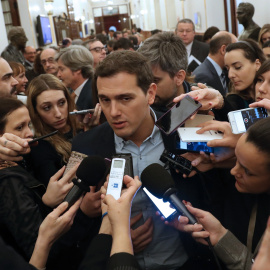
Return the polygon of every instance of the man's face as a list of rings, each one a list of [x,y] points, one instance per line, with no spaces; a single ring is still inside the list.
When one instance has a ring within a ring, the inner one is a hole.
[[[74,85],[76,85],[76,72],[73,72],[69,67],[65,66],[61,60],[60,58],[58,61],[58,70],[57,77],[63,82],[66,87],[70,87],[74,90],[78,87],[74,88]]]
[[[5,60],[2,58],[0,58],[0,97],[9,97],[17,94],[16,91],[16,85],[19,83],[13,77],[13,72],[6,60]]]
[[[89,42],[89,50],[92,54],[94,63],[94,69],[98,64],[98,63],[104,60],[106,56],[106,50],[104,46],[100,41],[97,41],[90,44]]]
[[[185,45],[187,45],[193,42],[195,36],[195,32],[191,23],[179,23],[177,27],[176,34],[176,35],[180,37]]]
[[[54,59],[56,52],[54,49],[49,49],[51,48],[43,50],[40,57],[41,63],[44,69],[45,73],[50,74],[52,74],[56,76],[58,71],[58,65],[56,61]]]
[[[154,101],[156,88],[155,84],[151,84],[146,95],[137,84],[137,79],[136,75],[123,72],[121,72],[113,76],[104,78],[102,77],[98,77],[97,82],[98,95],[100,104],[108,122],[114,131],[116,135],[126,140],[131,140],[136,143],[141,142],[146,139],[145,134],[147,134],[153,129],[153,119],[150,114],[150,106]]]
[[[27,46],[25,49],[24,55],[25,59],[32,63],[34,62],[36,55],[36,49],[31,46]]]
[[[152,67],[152,71],[154,78],[154,82],[157,86],[157,88],[154,105],[159,106],[165,106],[169,104],[177,95],[179,87],[177,86],[175,78],[171,78],[168,73],[164,71],[158,66],[156,67]]]

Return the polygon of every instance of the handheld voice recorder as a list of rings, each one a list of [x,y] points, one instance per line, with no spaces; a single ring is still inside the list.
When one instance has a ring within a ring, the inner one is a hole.
[[[125,164],[126,160],[122,158],[113,158],[112,160],[110,173],[109,178],[108,186],[106,195],[107,194],[109,194],[113,196],[116,200],[120,198],[121,194],[122,187],[124,174],[125,168]]]

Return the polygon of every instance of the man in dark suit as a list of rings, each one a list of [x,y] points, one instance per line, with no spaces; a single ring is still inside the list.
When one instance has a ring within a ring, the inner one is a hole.
[[[60,80],[64,83],[66,87],[71,88],[73,91],[72,95],[74,98],[77,108],[81,110],[93,108],[92,95],[92,90],[93,64],[93,59],[92,54],[84,47],[79,45],[75,45],[70,47],[63,49],[55,58],[58,63],[58,71],[57,75]]]
[[[224,57],[226,52],[226,48],[228,45],[237,41],[237,38],[232,34],[228,32],[224,31],[220,31],[213,36],[210,42],[210,51],[208,56],[201,65],[196,68],[192,74],[195,75],[195,82],[205,83],[209,86],[213,87],[214,89],[219,90],[224,97],[227,93],[228,87],[229,78],[228,80],[227,72],[224,72],[225,65],[224,61]]]
[[[195,35],[195,26],[192,20],[188,19],[182,19],[177,23],[175,31],[175,34],[179,36],[182,40],[186,48],[188,56],[188,71],[190,72],[194,71],[194,69],[202,63],[207,56],[209,52],[209,45],[207,44],[194,39]]]
[[[106,117],[107,122],[89,131],[82,133],[75,137],[73,141],[72,150],[84,153],[88,155],[99,155],[110,159],[116,153],[132,153],[134,174],[140,176],[145,167],[153,163],[164,164],[158,159],[165,148],[172,151],[174,144],[173,136],[166,136],[154,125],[157,115],[150,107],[154,102],[157,87],[153,80],[153,75],[145,57],[137,52],[127,51],[117,51],[105,58],[98,66],[95,72],[93,85],[96,89],[102,110]],[[182,239],[171,226],[165,226],[155,214],[156,210],[154,206],[143,191],[139,190],[133,201],[131,217],[131,236],[136,257],[142,269],[183,269],[188,257],[183,246]],[[194,185],[189,181],[184,181],[181,176],[172,171],[172,175],[177,182],[180,192],[188,201],[193,194]],[[89,204],[93,203],[90,199]]]

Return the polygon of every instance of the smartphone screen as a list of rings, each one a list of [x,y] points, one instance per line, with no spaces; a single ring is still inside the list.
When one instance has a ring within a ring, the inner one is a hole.
[[[170,203],[168,202],[163,202],[163,199],[160,199],[151,194],[144,186],[143,188],[144,192],[145,192],[155,205],[163,216],[164,216],[165,219],[172,219],[177,213],[175,209],[170,207]]]
[[[206,153],[214,153],[214,148],[207,146],[207,142],[183,142],[182,140],[178,140],[177,142],[176,140],[176,149],[179,150],[186,150],[188,152],[198,152],[202,151]]]
[[[197,112],[202,105],[197,101],[194,100],[194,99],[187,95],[187,96],[177,103],[163,115],[157,120],[155,124],[163,131],[167,134],[167,135],[172,133],[174,131],[180,126],[196,112]]]
[[[233,133],[243,133],[252,125],[259,120],[263,118],[268,117],[268,113],[266,109],[261,107],[258,107],[258,108],[233,111],[228,114],[229,116],[230,123],[232,127]]]

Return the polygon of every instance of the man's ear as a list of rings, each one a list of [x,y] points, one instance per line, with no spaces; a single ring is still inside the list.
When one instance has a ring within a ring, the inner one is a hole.
[[[178,87],[182,85],[184,80],[185,80],[186,74],[187,73],[183,70],[179,70],[174,77],[174,80],[176,84]]]
[[[224,56],[226,52],[226,45],[222,45],[220,49],[220,52],[222,56]]]
[[[76,75],[80,75],[81,73],[81,69],[78,70],[72,72],[74,73],[72,74]]]
[[[157,86],[155,83],[151,83],[148,90],[147,89],[148,104],[151,105],[154,103],[155,98],[156,94]]]

